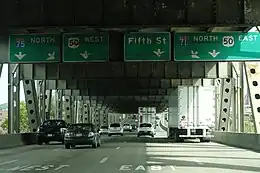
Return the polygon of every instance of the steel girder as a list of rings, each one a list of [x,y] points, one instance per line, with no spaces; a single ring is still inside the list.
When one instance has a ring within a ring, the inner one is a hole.
[[[31,79],[38,80],[67,80],[76,79],[80,80],[85,79],[112,79],[116,78],[120,79],[127,78],[153,78],[176,79],[189,79],[208,78],[212,79],[217,78],[231,78],[231,64],[227,62],[172,62],[138,62],[134,63],[118,62],[91,63],[79,64],[81,63],[75,64],[66,63],[58,64],[21,64],[20,76],[21,80]]]
[[[114,91],[115,88],[120,89],[125,89],[129,88],[136,89],[161,89],[172,88],[181,85],[207,86],[215,85],[215,80],[213,79],[152,79],[154,78],[148,79],[137,78],[127,79],[118,79],[114,78],[116,79],[103,79],[81,80],[47,80],[46,83],[46,89],[60,89],[64,90],[75,89],[86,90],[90,89],[94,87],[97,90],[109,90],[111,87]]]
[[[81,0],[43,0],[39,1],[31,0],[2,0],[0,3],[0,15],[2,27],[18,27],[41,26],[47,26],[51,27],[56,26],[93,26],[98,27],[147,26],[159,25],[163,26],[204,25],[256,25],[260,24],[260,15],[258,12],[260,9],[260,4],[259,0],[186,0],[179,1],[165,0],[153,0],[155,1],[145,0],[140,1],[138,0]]]
[[[260,76],[260,63],[258,62],[253,62],[255,63],[250,62],[246,62],[245,64],[246,76],[247,83],[250,99],[251,106],[253,118],[254,120],[255,132],[259,134],[260,132],[260,94],[259,90]]]

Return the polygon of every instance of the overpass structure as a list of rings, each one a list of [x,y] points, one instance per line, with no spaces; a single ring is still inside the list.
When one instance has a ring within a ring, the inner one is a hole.
[[[109,112],[124,113],[136,113],[139,107],[155,107],[159,112],[168,107],[168,100],[178,85],[212,86],[221,87],[220,92],[216,101],[217,116],[215,136],[215,141],[246,148],[259,149],[260,115],[259,99],[260,93],[258,88],[260,77],[259,60],[260,54],[257,48],[260,43],[259,30],[257,26],[260,25],[260,4],[258,0],[185,0],[181,1],[163,0],[97,0],[93,1],[73,0],[43,0],[39,1],[27,0],[1,0],[0,5],[0,16],[1,20],[0,29],[0,73],[5,62],[9,64],[9,94],[8,135],[0,138],[7,140],[4,146],[13,142],[20,146],[20,137],[25,138],[26,134],[20,134],[19,99],[19,94],[20,81],[23,81],[24,90],[31,132],[28,137],[33,136],[42,120],[48,119],[51,107],[52,90],[59,92],[59,103],[57,118],[64,118],[69,124],[77,121],[84,122],[91,122],[99,125],[108,123],[108,116]],[[244,80],[247,84],[254,120],[255,134],[244,134]],[[83,115],[76,121],[75,107],[76,103],[82,108],[77,110]],[[257,32],[247,33],[252,27],[256,27]],[[229,113],[232,105],[232,115]]]

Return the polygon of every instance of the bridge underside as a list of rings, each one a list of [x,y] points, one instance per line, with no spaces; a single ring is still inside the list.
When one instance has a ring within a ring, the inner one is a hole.
[[[2,22],[0,26],[0,32],[25,33],[75,32],[94,30],[97,31],[109,31],[110,36],[109,41],[110,62],[102,63],[97,63],[71,64],[67,63],[57,64],[22,64],[20,69],[20,80],[48,80],[46,89],[59,89],[64,90],[64,95],[82,96],[86,99],[105,109],[109,109],[120,112],[136,112],[138,106],[151,105],[156,106],[160,111],[165,108],[170,91],[178,85],[214,85],[214,78],[232,78],[231,65],[225,62],[174,62],[173,57],[171,62],[150,62],[124,63],[124,32],[133,31],[168,31],[173,32],[184,31],[188,32],[201,31],[211,32],[224,31],[247,31],[253,26],[260,24],[260,4],[259,0],[184,0],[180,1],[164,0],[123,0],[97,0],[93,1],[87,0],[43,0],[39,1],[31,0],[2,0],[0,3],[0,18]],[[8,62],[8,47],[0,48],[0,62]],[[8,34],[1,34],[0,41],[2,45],[8,45]]]
[[[66,26],[109,27],[115,27],[132,26],[130,28],[144,26],[169,26],[212,25],[233,25],[248,26],[260,24],[260,14],[258,13],[260,6],[260,2],[257,0],[228,0],[184,0],[180,1],[164,0],[153,0],[155,1],[145,0],[140,1],[138,0],[94,0],[44,0],[40,1],[28,0],[2,0],[0,3],[0,17],[2,26],[11,27],[28,27],[47,26],[51,27],[58,26],[63,26],[66,30]]]

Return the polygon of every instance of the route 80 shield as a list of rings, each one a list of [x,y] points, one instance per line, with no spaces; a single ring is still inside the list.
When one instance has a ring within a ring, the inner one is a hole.
[[[80,44],[79,43],[79,38],[75,37],[70,37],[72,38],[68,38],[68,47],[73,49],[78,48]]]

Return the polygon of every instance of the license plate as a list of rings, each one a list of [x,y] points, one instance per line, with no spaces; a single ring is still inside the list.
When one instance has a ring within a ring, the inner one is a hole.
[[[77,137],[81,137],[83,135],[81,134],[76,134]]]
[[[51,134],[46,135],[49,137],[54,136]]]

